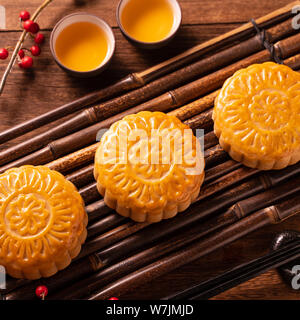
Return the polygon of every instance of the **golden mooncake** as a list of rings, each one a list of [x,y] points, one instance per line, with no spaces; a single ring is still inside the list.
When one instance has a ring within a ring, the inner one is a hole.
[[[107,132],[103,135],[96,153],[94,173],[98,189],[106,204],[122,215],[139,222],[155,222],[175,216],[179,212],[184,211],[197,197],[204,178],[204,160],[199,141],[193,134],[192,130],[177,118],[160,112],[151,112],[146,111],[130,115],[113,124]]]
[[[280,169],[296,163],[300,160],[300,74],[285,66],[270,62],[260,64],[256,64],[237,72],[225,82],[216,100],[213,112],[214,128],[215,133],[219,138],[220,145],[227,151],[234,160],[241,162],[247,166],[263,170]]]
[[[37,279],[41,277],[49,277],[70,264],[72,258],[77,256],[86,237],[87,216],[85,212],[83,200],[73,184],[65,179],[63,175],[44,166],[24,166],[19,168],[13,168],[0,175],[0,265],[4,266],[8,274],[17,278]]]

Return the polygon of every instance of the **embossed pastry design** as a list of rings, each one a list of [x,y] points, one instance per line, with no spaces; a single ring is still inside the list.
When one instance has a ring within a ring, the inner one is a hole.
[[[182,123],[178,118],[159,112],[145,112],[127,116],[112,125],[102,138],[95,157],[95,176],[99,192],[103,195],[105,203],[122,215],[140,222],[155,222],[175,216],[179,212],[184,211],[197,197],[204,178],[204,161],[199,141],[192,133],[191,129]],[[141,136],[130,137],[127,132],[134,132]],[[158,137],[157,133],[164,139],[160,141],[155,141]],[[190,139],[184,135],[188,131]],[[136,158],[137,153],[142,157]],[[128,139],[122,139],[125,135]],[[125,158],[121,159],[125,154]]]
[[[11,169],[0,175],[0,264],[5,266],[7,273],[13,277],[20,278],[36,279],[42,277],[49,277],[70,264],[71,260],[77,256],[86,237],[87,216],[85,212],[83,200],[72,183],[66,180],[61,174],[46,167],[23,166],[23,167]]]
[[[268,62],[261,64],[256,64],[237,72],[225,82],[216,100],[213,114],[215,134],[219,137],[219,143],[230,155],[235,160],[241,162],[247,166],[263,170],[280,169],[296,163],[300,160],[300,74],[283,65]]]

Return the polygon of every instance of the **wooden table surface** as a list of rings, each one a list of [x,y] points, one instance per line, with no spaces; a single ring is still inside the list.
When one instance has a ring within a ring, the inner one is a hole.
[[[164,60],[208,39],[224,33],[248,21],[252,17],[257,18],[285,5],[290,0],[279,0],[275,1],[263,0],[244,1],[240,0],[180,0],[183,14],[183,24],[176,38],[165,48],[150,52],[137,49],[125,40],[117,27],[115,12],[118,0],[56,0],[41,14],[38,21],[46,37],[46,41],[42,48],[42,55],[34,60],[35,64],[33,71],[25,72],[15,66],[10,75],[3,94],[0,98],[0,130],[4,129],[79,97],[87,93],[111,83],[130,72],[139,71]],[[51,56],[49,48],[49,36],[51,29],[60,18],[75,11],[84,11],[96,14],[104,19],[112,26],[116,39],[116,53],[109,69],[94,79],[84,80],[72,78],[63,72],[55,63]],[[295,217],[282,224],[266,228],[241,239],[189,265],[184,266],[169,274],[162,276],[151,283],[126,294],[122,299],[153,299],[161,297],[191,285],[196,281],[200,281],[221,273],[239,264],[259,256],[268,252],[271,241],[275,234],[286,229],[300,230],[300,217]],[[216,297],[216,299],[296,299],[300,298],[300,292],[292,290],[281,280],[276,271],[273,270]],[[25,9],[33,13],[42,0],[1,0],[0,4],[6,8],[6,29],[0,31],[0,47],[15,45],[20,33],[18,18],[19,11]],[[0,75],[4,71],[7,61],[0,61]],[[29,134],[5,145],[10,145],[26,138]],[[30,38],[26,43],[31,43]],[[0,148],[6,147],[1,144]]]

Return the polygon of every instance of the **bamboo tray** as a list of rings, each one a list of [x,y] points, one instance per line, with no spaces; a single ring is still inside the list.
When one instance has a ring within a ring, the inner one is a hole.
[[[130,75],[116,84],[63,106],[39,117],[0,133],[0,143],[5,142],[77,110],[84,109],[69,120],[28,140],[0,152],[0,173],[11,167],[27,164],[44,164],[65,174],[78,188],[85,201],[89,217],[88,238],[79,257],[69,267],[50,278],[34,281],[8,279],[7,289],[2,292],[2,299],[34,299],[34,289],[42,282],[49,288],[49,298],[64,299],[82,298],[89,299],[106,299],[112,296],[118,296],[161,275],[196,259],[261,227],[280,222],[300,211],[299,184],[300,163],[277,172],[263,172],[245,167],[229,158],[219,145],[213,132],[212,109],[215,98],[224,81],[236,71],[251,64],[270,61],[273,57],[264,47],[252,24],[248,23],[240,28],[191,49],[185,53],[147,70]],[[178,117],[193,129],[205,128],[205,150],[206,172],[205,183],[196,202],[185,212],[172,219],[156,224],[136,223],[118,215],[105,205],[97,191],[93,175],[93,157],[98,144],[95,139],[98,131],[127,115],[143,110],[157,110],[169,113]],[[257,20],[259,26],[265,28],[267,37],[285,64],[296,70],[300,70],[300,35],[291,26],[291,8],[300,2],[296,2]],[[92,107],[83,108],[93,103]],[[101,100],[101,104],[93,105]]]

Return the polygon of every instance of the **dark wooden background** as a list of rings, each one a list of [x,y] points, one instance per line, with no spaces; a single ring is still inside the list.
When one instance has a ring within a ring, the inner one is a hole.
[[[38,20],[43,31],[46,36],[46,41],[42,48],[42,54],[34,62],[34,70],[25,72],[15,65],[10,75],[3,94],[0,98],[0,130],[2,130],[90,92],[116,80],[130,72],[139,71],[154,64],[162,61],[195,45],[232,29],[248,21],[252,17],[256,18],[283,6],[291,1],[285,0],[253,0],[249,1],[237,0],[180,0],[183,14],[183,23],[177,37],[165,48],[150,52],[137,49],[125,40],[117,27],[115,13],[118,0],[54,0],[52,4],[42,13]],[[63,72],[55,63],[51,56],[49,48],[49,35],[53,26],[61,17],[76,11],[84,11],[96,14],[106,20],[113,28],[117,44],[116,53],[109,69],[96,78],[87,80],[74,79]],[[162,276],[151,283],[135,290],[120,298],[125,299],[156,299],[209,277],[223,272],[235,266],[268,252],[271,241],[275,234],[286,229],[300,230],[300,217],[295,217],[282,224],[266,228],[231,244],[189,265],[184,266],[169,274]],[[276,271],[271,271],[220,295],[215,299],[296,299],[300,298],[300,292],[291,289],[283,283]],[[18,15],[21,10],[26,9],[32,13],[43,0],[0,0],[0,4],[6,8],[6,30],[0,30],[0,47],[15,45],[20,33]],[[0,61],[0,75],[4,71],[7,61]],[[5,145],[25,139],[29,134]],[[33,40],[28,39],[27,43],[29,47]],[[1,144],[0,148],[6,147]]]

